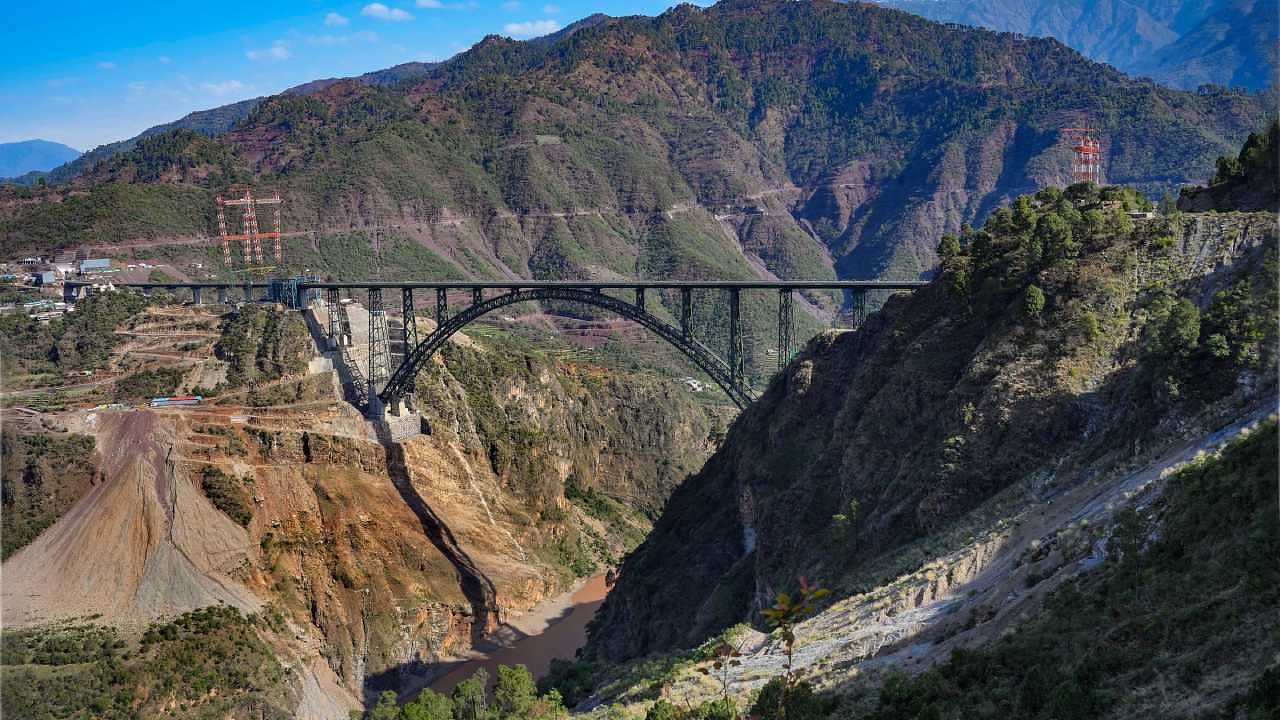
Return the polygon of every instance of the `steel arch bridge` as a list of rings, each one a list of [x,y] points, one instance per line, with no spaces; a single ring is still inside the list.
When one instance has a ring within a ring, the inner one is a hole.
[[[682,352],[717,383],[741,409],[754,400],[754,395],[743,380],[743,365],[741,352],[731,352],[727,363],[693,337],[687,314],[682,314],[686,319],[682,328],[677,328],[648,312],[644,304],[644,292],[637,293],[637,303],[630,303],[597,290],[565,287],[538,287],[523,289],[513,289],[501,295],[485,299],[438,323],[437,328],[407,354],[378,396],[385,404],[393,404],[412,391],[414,379],[422,365],[453,335],[472,322],[497,309],[520,302],[554,300],[576,302],[609,310],[648,329]],[[736,303],[731,303],[732,313],[736,318]]]
[[[927,284],[923,281],[637,281],[609,282],[539,281],[427,281],[423,282],[323,281],[312,277],[277,278],[266,282],[190,282],[117,284],[112,287],[139,289],[146,295],[156,290],[172,292],[189,291],[192,304],[203,304],[203,289],[216,290],[218,304],[227,304],[236,293],[242,301],[272,301],[303,309],[313,300],[322,300],[328,317],[327,337],[332,347],[341,352],[359,403],[372,415],[381,415],[387,406],[397,413],[400,401],[412,394],[417,372],[448,339],[464,327],[496,309],[520,302],[552,300],[574,302],[605,309],[646,328],[685,354],[721,388],[740,409],[746,407],[756,397],[745,381],[740,297],[744,291],[774,291],[778,297],[777,358],[780,369],[791,359],[793,347],[793,293],[808,290],[837,290],[845,293],[858,323],[865,316],[867,295],[871,292],[913,291]],[[693,290],[726,292],[728,300],[728,342],[723,358],[694,336],[693,323]],[[350,358],[352,331],[342,298],[343,291],[367,291],[369,317],[367,378]],[[401,362],[392,370],[384,290],[401,290],[404,354]],[[681,324],[677,327],[650,313],[646,306],[646,291],[679,291]],[[424,339],[417,338],[415,291],[434,291],[436,329]],[[64,300],[72,302],[93,283],[69,282],[64,285]],[[452,315],[449,301],[450,293],[470,293],[470,304]],[[633,302],[608,294],[607,290],[633,293]],[[502,294],[485,298],[495,290]]]

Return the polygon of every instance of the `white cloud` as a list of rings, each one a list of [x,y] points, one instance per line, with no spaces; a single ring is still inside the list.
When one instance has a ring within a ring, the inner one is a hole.
[[[507,0],[501,4],[502,9],[506,11],[514,11],[519,10],[522,6],[521,0]]]
[[[561,9],[559,6],[552,4],[544,5],[542,9],[544,14],[558,14]]]
[[[346,27],[349,23],[348,18],[336,12],[328,12],[324,18],[324,25],[332,27]]]
[[[78,82],[78,78],[72,77],[55,77],[47,80],[46,83],[47,87],[52,88],[61,88],[74,83]]]
[[[548,19],[513,23],[508,23],[503,26],[504,33],[511,37],[525,39],[545,35],[559,30],[561,26],[557,21]]]
[[[363,42],[374,43],[379,42],[380,38],[376,32],[369,30],[364,30],[352,34],[352,38]]]
[[[439,9],[444,7],[440,0],[416,0],[416,6],[420,8],[431,9]]]
[[[129,90],[135,93],[141,93],[146,91],[149,87],[147,83],[142,81],[134,81],[127,84]]]
[[[98,68],[108,71],[115,70],[117,67],[116,63],[108,61],[104,61],[97,64]]]
[[[172,62],[171,58],[167,56],[159,56],[157,59],[158,62],[163,65],[167,65]]]
[[[288,48],[287,44],[282,40],[278,40],[273,43],[271,47],[264,49],[254,49],[246,52],[246,57],[251,60],[257,61],[262,60],[283,60],[291,57],[291,53]]]
[[[222,97],[236,93],[247,88],[242,82],[233,79],[219,82],[207,82],[201,83],[200,88],[204,91],[216,97]]]
[[[382,3],[374,2],[364,6],[361,11],[361,15],[388,21],[403,21],[412,20],[413,16],[404,10],[397,8],[391,8]]]

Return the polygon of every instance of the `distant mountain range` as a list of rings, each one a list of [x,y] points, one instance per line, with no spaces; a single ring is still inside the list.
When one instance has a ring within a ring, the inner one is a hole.
[[[18,177],[31,172],[48,171],[80,156],[80,151],[65,145],[47,140],[35,139],[17,142],[0,143],[0,178]]]
[[[1175,87],[1191,89],[1208,84],[1259,90],[1274,82],[1277,65],[1277,28],[1280,9],[1276,0],[878,0],[881,4],[905,10],[936,21],[969,25],[1032,36],[1053,37],[1088,56],[1130,74],[1146,76]]]
[[[1212,175],[1215,159],[1268,122],[1264,99],[1237,92],[1187,93],[1124,75],[1054,41],[940,24],[873,4],[726,0],[703,10],[684,4],[657,17],[595,18],[575,32],[528,43],[492,36],[449,61],[330,81],[188,118],[87,169],[70,184],[35,192],[0,191],[0,237],[7,252],[158,237],[199,236],[214,232],[214,196],[241,182],[283,194],[285,226],[332,238],[378,226],[432,251],[435,265],[402,272],[547,279],[603,277],[915,278],[933,272],[939,236],[976,222],[1020,193],[1071,182],[1071,150],[1062,128],[1087,123],[1099,130],[1106,181],[1136,185],[1155,196]],[[370,268],[350,263],[334,270],[350,276]]]

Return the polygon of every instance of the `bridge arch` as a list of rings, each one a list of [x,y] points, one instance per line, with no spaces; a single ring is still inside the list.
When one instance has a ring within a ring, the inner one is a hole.
[[[428,336],[409,352],[378,395],[383,402],[390,405],[412,392],[414,379],[422,365],[453,335],[472,322],[497,309],[520,302],[554,300],[577,302],[608,310],[645,327],[685,354],[705,373],[710,376],[741,410],[754,400],[753,394],[743,385],[734,381],[734,374],[729,366],[696,339],[649,313],[641,306],[605,294],[599,290],[559,287],[516,288],[505,294],[482,300],[446,319]]]

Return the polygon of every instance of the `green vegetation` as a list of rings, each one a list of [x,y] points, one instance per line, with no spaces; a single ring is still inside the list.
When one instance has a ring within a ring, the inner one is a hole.
[[[143,400],[151,398],[169,396],[175,394],[184,375],[181,369],[170,367],[166,367],[139,371],[115,381],[115,398],[122,402]]]
[[[559,694],[553,690],[539,695],[531,674],[524,665],[498,667],[497,678],[490,697],[486,689],[489,677],[485,669],[480,669],[471,677],[460,682],[449,697],[428,689],[421,691],[413,701],[397,708],[395,692],[387,691],[381,695],[376,706],[363,714],[363,720],[564,720],[569,717]]]
[[[1051,718],[1098,716],[1108,709],[1120,716],[1136,716],[1147,704],[1148,691],[1157,693],[1170,708],[1181,698],[1197,698],[1225,681],[1252,678],[1252,689],[1228,700],[1212,717],[1274,718],[1276,681],[1274,619],[1280,596],[1280,519],[1277,515],[1277,426],[1272,420],[1217,455],[1200,460],[1170,478],[1153,521],[1130,509],[1119,515],[1104,565],[1059,589],[1049,598],[1045,612],[987,648],[957,651],[947,664],[912,678],[896,674],[887,680],[869,720],[987,717]]]
[[[137,643],[121,637],[114,628],[72,624],[3,633],[0,709],[6,717],[42,720],[69,718],[129,719],[162,716],[187,720],[220,720],[228,717],[286,719],[293,704],[286,684],[290,677],[274,657],[274,651],[261,637],[262,620],[223,605],[186,613],[169,622],[153,624]]]
[[[0,558],[7,558],[20,548],[28,544],[60,517],[91,487],[95,472],[91,459],[95,448],[95,441],[91,436],[19,432],[10,424],[0,434],[0,461],[4,479],[0,486]]]
[[[5,358],[7,376],[97,369],[104,366],[111,351],[122,339],[114,333],[116,328],[142,311],[147,305],[147,299],[130,293],[103,293],[84,298],[77,303],[75,310],[45,325],[23,314],[0,315],[0,352]]]
[[[1277,154],[1280,150],[1280,120],[1274,120],[1265,131],[1250,133],[1237,156],[1220,156],[1217,161],[1215,174],[1210,185],[1248,181],[1270,182],[1272,194],[1280,194],[1280,182],[1277,178],[1280,174],[1280,163],[1277,159]]]
[[[221,335],[215,347],[216,356],[230,364],[226,380],[228,387],[254,386],[280,379],[284,376],[303,372],[310,355],[312,342],[304,322],[297,313],[277,310],[254,304],[245,304],[224,322]]]
[[[242,526],[248,526],[252,518],[252,507],[244,481],[231,475],[212,465],[206,465],[201,472],[200,483],[202,491],[212,504]]]

